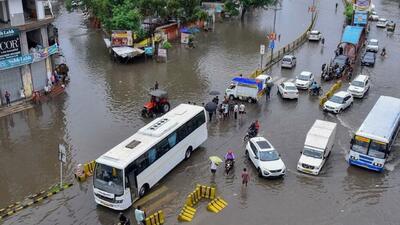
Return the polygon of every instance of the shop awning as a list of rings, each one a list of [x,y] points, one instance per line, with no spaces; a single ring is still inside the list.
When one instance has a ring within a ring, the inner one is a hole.
[[[346,26],[345,30],[344,31],[342,36],[342,40],[341,42],[345,43],[349,43],[357,45],[359,41],[362,34],[364,28],[363,27],[353,26]]]
[[[138,48],[126,47],[113,47],[112,50],[119,56],[123,58],[130,57],[134,57],[138,55],[140,55],[144,53],[144,50]]]

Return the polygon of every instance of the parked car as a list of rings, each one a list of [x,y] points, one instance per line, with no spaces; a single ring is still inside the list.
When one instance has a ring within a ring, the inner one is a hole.
[[[379,19],[379,17],[375,11],[372,11],[370,17],[369,15],[369,20],[374,21],[378,21]]]
[[[295,84],[297,88],[302,89],[308,89],[311,85],[314,80],[314,74],[313,76],[312,72],[304,71],[302,71],[296,78]]]
[[[295,65],[296,67],[296,57],[292,55],[286,55],[282,58],[281,67],[284,68],[290,68],[290,69],[294,67]]]
[[[285,165],[281,159],[279,154],[269,141],[262,137],[254,137],[249,140],[246,146],[246,151],[245,153],[254,165],[258,172],[258,176],[269,177],[275,177],[284,176],[286,171]]]
[[[294,83],[290,82],[283,82],[279,85],[278,86],[278,95],[279,93],[282,97],[283,98],[294,99],[298,99],[299,93],[297,88]]]
[[[331,66],[334,66],[335,64],[339,64],[338,65],[340,69],[340,73],[344,73],[343,72],[346,68],[347,67],[350,65],[350,58],[348,56],[344,55],[337,55],[339,56],[335,56],[331,64]]]
[[[376,23],[376,27],[383,28],[385,28],[388,22],[389,21],[385,18],[379,18],[378,22]]]
[[[376,53],[372,52],[365,52],[361,60],[361,65],[369,66],[374,67],[375,62],[376,58]]]
[[[320,31],[316,30],[313,30],[309,32],[308,39],[310,41],[320,41],[321,37],[322,39],[322,33],[321,35]]]
[[[376,39],[370,39],[367,44],[366,49],[367,53],[368,51],[373,52],[378,52],[379,50],[379,41]]]
[[[351,94],[345,91],[341,91],[336,93],[329,99],[329,100],[324,103],[323,108],[326,112],[327,111],[335,113],[339,113],[346,109],[347,108],[353,103],[353,98]]]
[[[353,97],[362,98],[364,97],[365,93],[369,90],[370,86],[369,80],[369,76],[365,75],[358,75],[350,84],[350,85],[347,90]]]
[[[330,154],[334,144],[336,132],[336,123],[325,121],[320,120],[316,120],[313,125],[308,132],[305,141],[303,150],[301,152],[301,156],[299,159],[297,166],[297,170],[306,173],[314,175],[318,175],[319,174],[327,159]]]

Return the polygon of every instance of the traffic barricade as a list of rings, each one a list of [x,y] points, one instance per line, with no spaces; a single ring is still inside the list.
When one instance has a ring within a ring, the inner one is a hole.
[[[145,218],[145,225],[159,225],[164,224],[165,220],[165,217],[163,211],[160,210],[155,213]]]

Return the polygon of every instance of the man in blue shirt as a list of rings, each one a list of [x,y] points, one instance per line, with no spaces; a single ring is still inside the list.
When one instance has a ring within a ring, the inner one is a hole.
[[[137,222],[138,225],[144,225],[145,223],[145,214],[143,210],[142,211],[140,206],[136,206],[138,207],[136,208],[134,214],[135,212],[135,218]]]

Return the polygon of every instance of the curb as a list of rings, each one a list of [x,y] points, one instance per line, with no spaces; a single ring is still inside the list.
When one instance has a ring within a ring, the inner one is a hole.
[[[50,187],[48,191],[42,191],[36,194],[27,197],[26,199],[30,199],[25,202],[25,203],[21,204],[21,202],[15,202],[4,208],[0,209],[0,221],[22,210],[40,202],[66,189],[74,185],[71,183],[67,183],[69,184],[64,184],[62,188],[53,189],[58,185],[52,185],[54,186]]]

